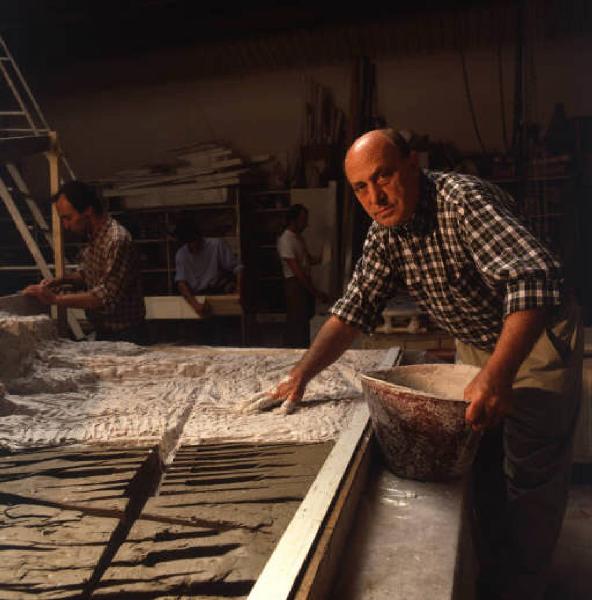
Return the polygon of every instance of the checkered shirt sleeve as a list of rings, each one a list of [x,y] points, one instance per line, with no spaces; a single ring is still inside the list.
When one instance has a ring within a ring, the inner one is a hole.
[[[497,186],[474,178],[468,178],[462,189],[456,189],[453,184],[449,192],[463,198],[459,213],[461,234],[478,270],[490,287],[498,288],[502,285],[504,290],[503,311],[505,316],[514,312],[560,305],[562,300],[563,275],[560,263],[551,253],[520,221],[509,209],[511,198]]]
[[[397,286],[388,255],[386,229],[373,222],[370,228],[365,242],[362,255],[357,263],[351,280],[343,297],[336,302],[330,310],[331,314],[367,333],[371,332],[380,321],[382,312],[388,298],[394,295]]]
[[[100,308],[86,310],[87,317],[97,329],[108,331],[119,331],[140,323],[145,318],[145,307],[139,271],[138,256],[129,232],[113,219],[109,217],[101,229],[85,248],[81,258],[80,270],[87,290],[95,295],[101,302]]]
[[[133,258],[134,256],[133,241],[128,237],[122,237],[118,239],[110,239],[106,253],[106,262],[103,266],[102,270],[104,274],[103,279],[93,287],[88,290],[97,296],[102,303],[102,312],[106,314],[112,313],[118,304],[128,291],[128,283],[131,278],[131,269],[135,266]]]

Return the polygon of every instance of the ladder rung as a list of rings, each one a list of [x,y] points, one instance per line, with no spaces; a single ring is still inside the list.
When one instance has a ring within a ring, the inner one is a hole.
[[[0,116],[23,116],[27,114],[26,112],[22,111],[0,111]]]
[[[10,58],[7,56],[1,56],[0,58],[0,62],[12,62]]]
[[[41,133],[48,133],[49,131],[48,129],[44,129],[22,128],[0,128],[0,132],[26,132],[35,133],[35,135],[39,135]]]

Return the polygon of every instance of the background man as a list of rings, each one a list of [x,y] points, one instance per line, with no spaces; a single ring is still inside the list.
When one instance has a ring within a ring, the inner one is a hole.
[[[208,314],[207,304],[198,302],[194,295],[238,293],[240,298],[243,288],[243,267],[224,239],[204,237],[194,223],[182,223],[177,229],[177,237],[182,244],[175,256],[176,271],[175,278],[179,292],[200,318]]]
[[[87,239],[88,243],[81,255],[80,266],[78,270],[60,279],[45,280],[38,284],[28,286],[22,293],[35,297],[42,302],[68,308],[82,308],[86,310],[87,319],[94,325],[97,340],[118,340],[140,343],[144,341],[144,331],[145,307],[138,267],[137,255],[129,232],[106,213],[93,188],[80,181],[70,181],[63,185],[53,199],[64,229]],[[84,289],[73,293],[61,293],[58,288],[65,284],[70,284]]]
[[[286,319],[285,346],[296,348],[308,347],[310,340],[310,320],[315,311],[315,297],[324,302],[328,301],[327,295],[315,287],[310,276],[311,266],[319,263],[321,259],[316,259],[311,256],[301,235],[308,224],[308,211],[302,204],[295,204],[290,207],[287,217],[287,227],[277,241],[277,249],[281,260],[283,273],[286,303]]]
[[[204,237],[195,223],[191,221],[179,224],[177,228],[177,237],[182,244],[175,256],[176,270],[175,279],[179,292],[199,317],[207,317],[209,313],[207,301],[202,303],[197,300],[196,295],[212,295],[238,293],[241,306],[243,306],[243,278],[244,269],[231,249],[223,239]],[[241,322],[235,317],[218,317],[214,320],[205,318],[194,322],[189,328],[185,322],[179,332],[180,338],[194,343],[196,338],[201,343],[213,345],[237,345],[240,341]]]
[[[496,186],[472,176],[420,170],[416,154],[410,150],[404,138],[390,130],[372,130],[356,140],[346,155],[345,172],[359,202],[374,221],[368,232],[363,251],[344,296],[331,309],[332,315],[298,364],[262,405],[283,401],[283,410],[290,412],[301,399],[308,381],[346,351],[360,330],[372,331],[387,300],[402,283],[412,297],[439,325],[456,337],[459,359],[482,368],[465,390],[464,398],[470,401],[465,416],[475,429],[486,430],[474,468],[475,499],[478,524],[475,534],[481,569],[478,584],[479,598],[542,598],[551,557],[561,527],[569,484],[572,440],[578,412],[583,343],[578,309],[565,288],[560,264],[512,214],[512,199]]]

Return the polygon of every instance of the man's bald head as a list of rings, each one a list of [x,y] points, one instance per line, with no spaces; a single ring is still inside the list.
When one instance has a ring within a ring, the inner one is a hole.
[[[368,132],[356,139],[346,154],[344,166],[346,175],[358,199],[368,214],[377,222],[386,226],[394,226],[408,221],[412,216],[416,205],[419,192],[419,170],[415,153],[411,153],[408,144],[401,135],[390,129],[376,129]]]
[[[358,152],[364,152],[374,147],[382,148],[390,146],[396,147],[399,151],[402,157],[407,157],[410,153],[410,148],[408,143],[401,134],[391,128],[386,128],[382,129],[377,129],[366,132],[355,140],[347,151],[345,159],[346,164],[349,156]]]

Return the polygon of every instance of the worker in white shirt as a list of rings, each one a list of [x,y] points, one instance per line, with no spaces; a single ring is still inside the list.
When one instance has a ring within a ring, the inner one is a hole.
[[[287,226],[277,241],[277,248],[282,264],[286,302],[286,319],[285,346],[297,348],[308,348],[310,341],[309,322],[315,311],[315,298],[323,302],[328,302],[328,296],[323,292],[317,289],[313,283],[310,274],[311,266],[320,262],[320,258],[312,258],[301,235],[308,223],[308,211],[302,204],[294,204],[289,209],[287,219]]]

